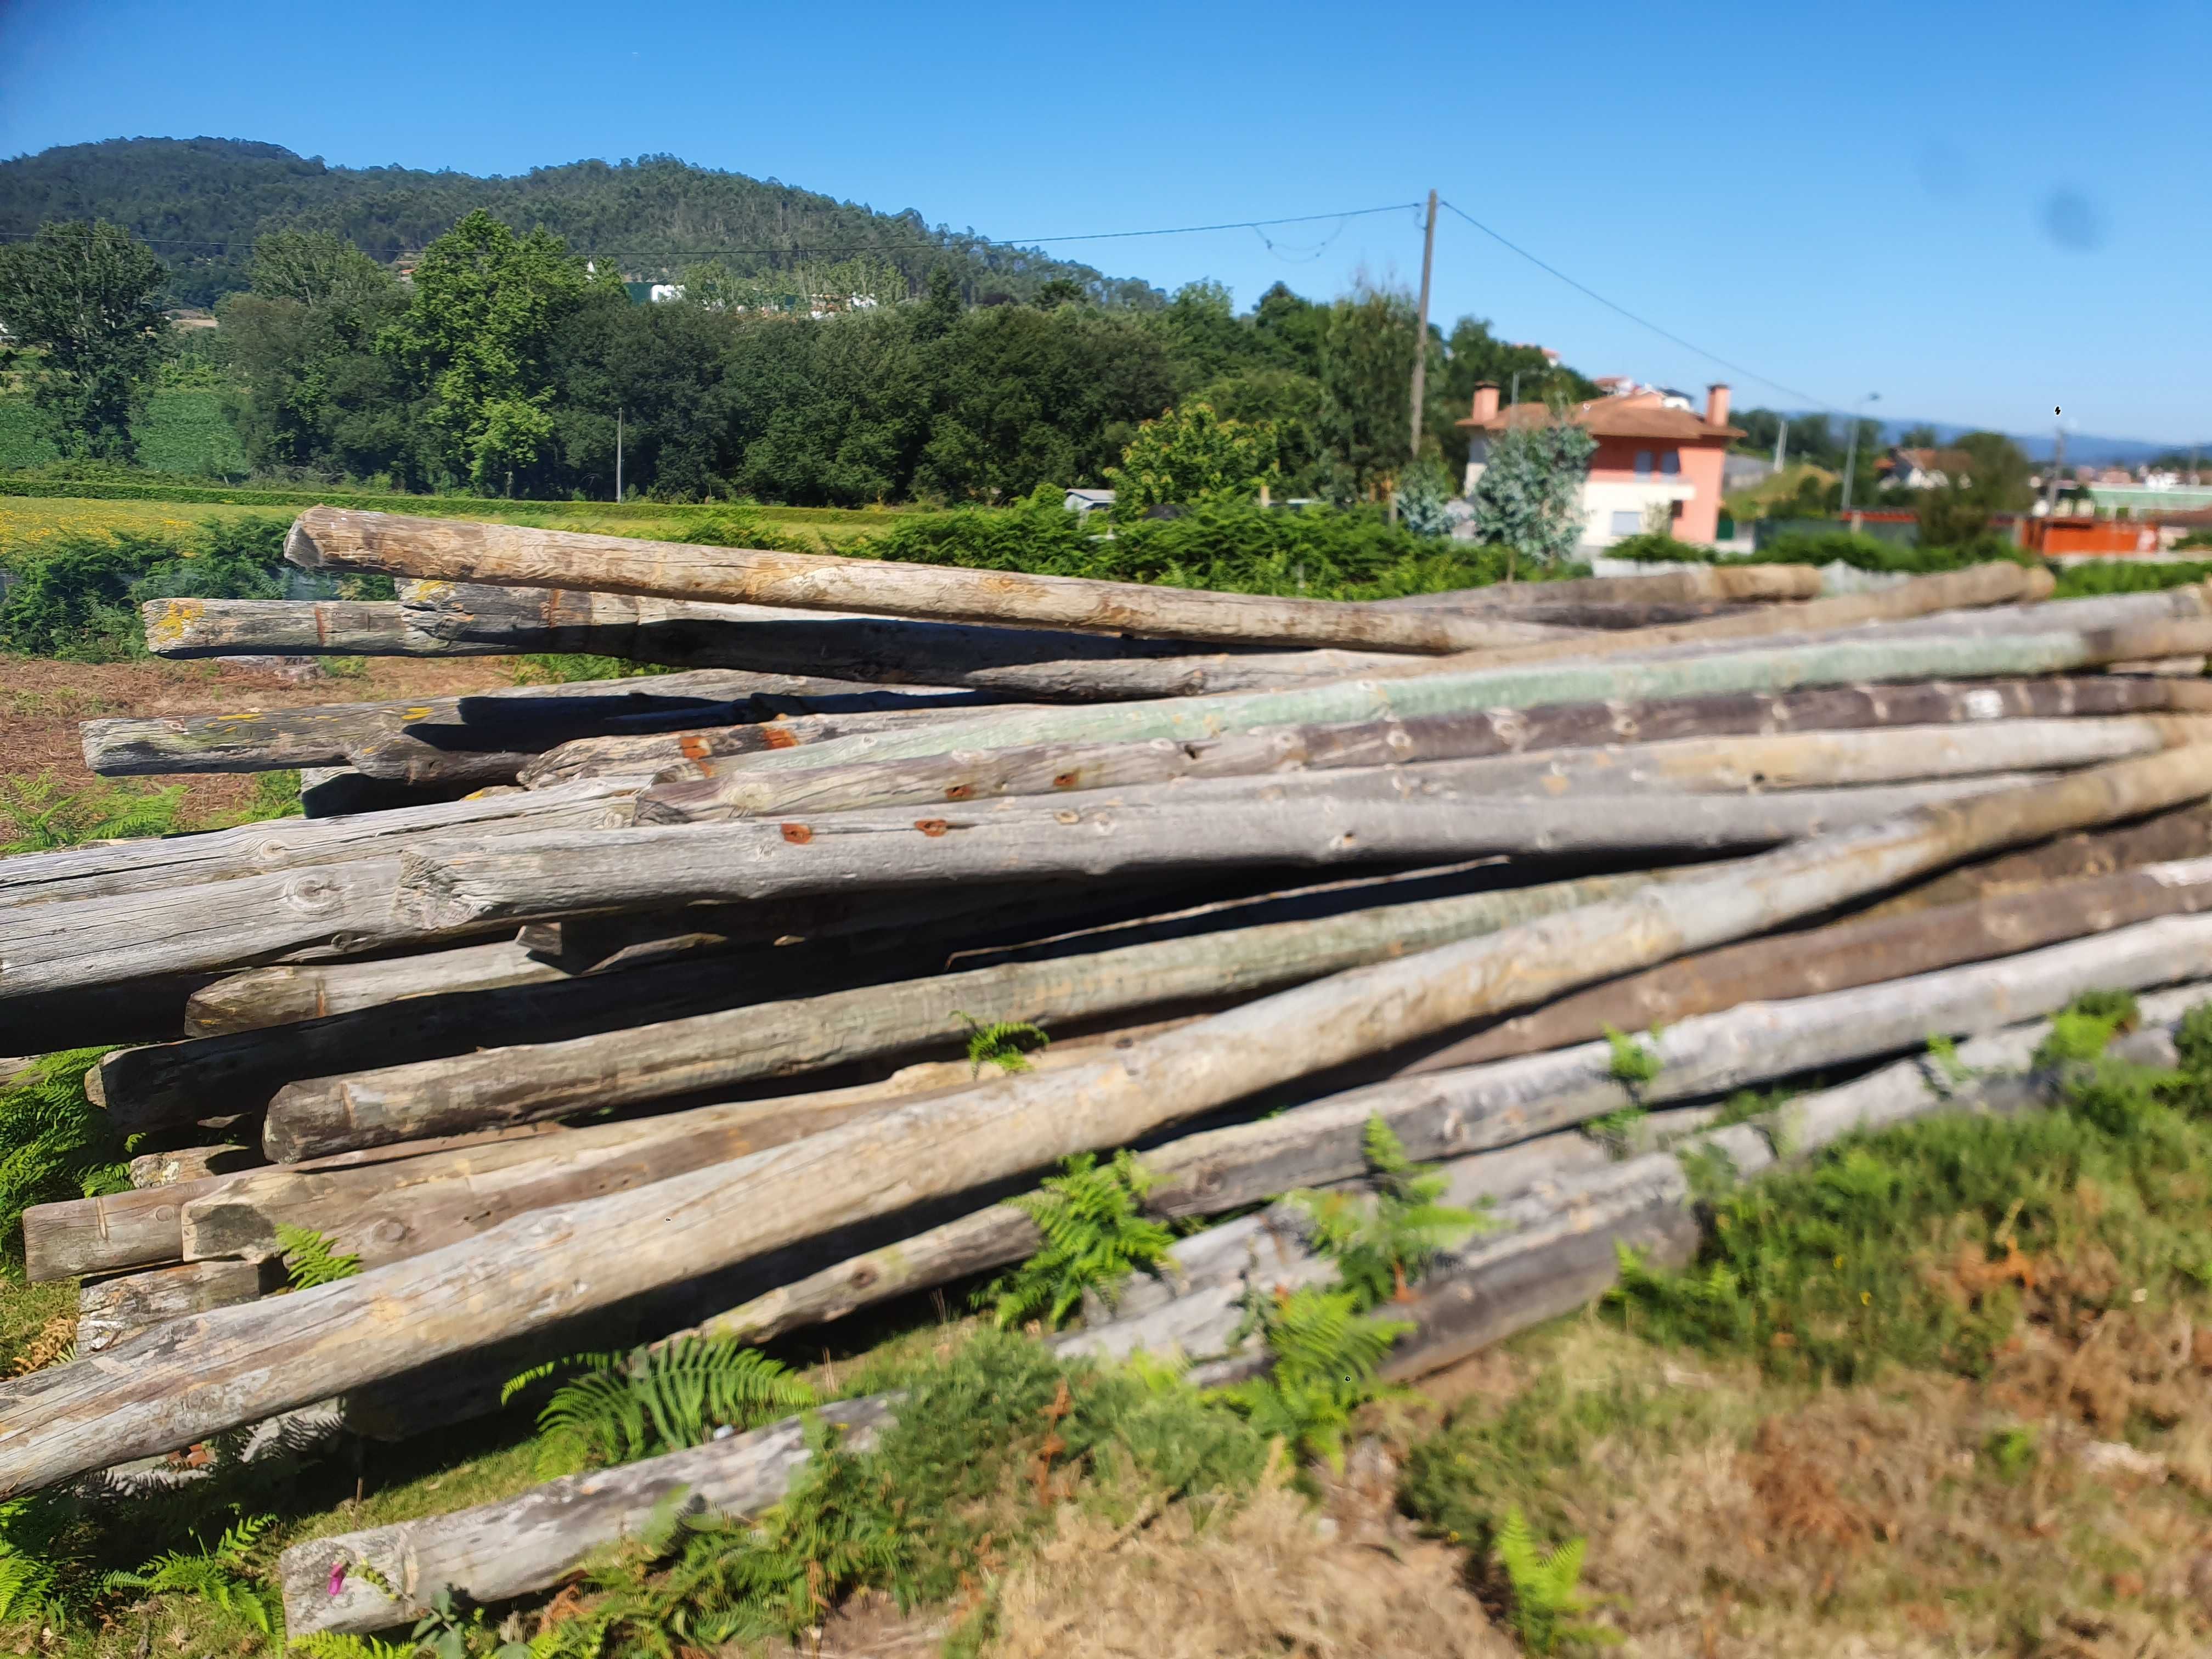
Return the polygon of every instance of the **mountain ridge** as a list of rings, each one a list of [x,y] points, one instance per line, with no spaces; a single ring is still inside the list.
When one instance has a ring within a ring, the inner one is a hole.
[[[200,137],[117,138],[53,148],[0,161],[0,240],[19,240],[50,220],[99,216],[123,225],[154,246],[172,269],[171,297],[179,304],[204,305],[246,285],[252,240],[272,229],[335,231],[386,264],[416,251],[478,206],[525,229],[539,223],[567,240],[574,252],[621,261],[628,276],[666,278],[699,252],[736,250],[723,261],[741,275],[765,275],[803,259],[836,258],[863,252],[894,264],[917,289],[934,264],[950,259],[971,303],[1026,296],[1054,278],[1076,282],[1103,301],[1146,306],[1163,298],[1151,285],[1029,249],[994,246],[976,233],[929,226],[915,209],[890,214],[774,180],[691,165],[670,155],[572,161],[501,176],[403,167],[338,167],[267,141]]]

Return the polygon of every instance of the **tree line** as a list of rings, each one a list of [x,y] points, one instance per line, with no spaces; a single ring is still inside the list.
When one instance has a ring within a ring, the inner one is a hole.
[[[1412,447],[1407,389],[1419,331],[1407,295],[1371,285],[1320,303],[1276,285],[1241,313],[1218,284],[1192,283],[1156,306],[1121,304],[1069,277],[973,302],[953,262],[940,259],[909,293],[878,266],[860,301],[824,313],[772,301],[778,284],[730,270],[692,270],[675,303],[636,304],[615,270],[580,257],[543,226],[524,232],[480,210],[428,243],[405,278],[332,231],[281,230],[258,239],[242,289],[221,299],[212,341],[196,336],[229,387],[229,410],[257,472],[271,478],[599,500],[614,494],[618,442],[624,490],[691,501],[738,495],[801,505],[1007,501],[1045,487],[1100,483],[1117,467],[1140,426],[1171,409],[1201,407],[1267,451],[1250,470],[1285,495],[1344,502],[1382,501],[1401,480]],[[131,425],[164,354],[177,351],[158,304],[167,272],[153,251],[114,225],[71,221],[0,252],[0,318],[37,356],[18,353],[49,429],[64,453],[129,463]],[[1588,397],[1595,388],[1534,349],[1501,343],[1480,319],[1429,328],[1423,451],[1447,479],[1465,462],[1462,416],[1478,380],[1519,381],[1522,397]]]

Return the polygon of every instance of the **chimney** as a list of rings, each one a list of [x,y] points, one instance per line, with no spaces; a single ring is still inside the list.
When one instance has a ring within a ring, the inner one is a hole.
[[[1487,421],[1496,417],[1499,408],[1499,388],[1495,383],[1485,382],[1478,384],[1474,390],[1470,417],[1476,421]]]
[[[1729,386],[1723,383],[1713,383],[1709,386],[1706,419],[1709,423],[1717,426],[1725,426],[1729,410],[1730,392]]]

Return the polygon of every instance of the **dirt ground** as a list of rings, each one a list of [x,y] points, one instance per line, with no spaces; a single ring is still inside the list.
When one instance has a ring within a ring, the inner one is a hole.
[[[512,665],[505,659],[352,659],[366,672],[323,676],[295,684],[270,671],[211,660],[80,664],[41,658],[0,656],[0,774],[31,777],[53,772],[73,792],[95,781],[82,762],[79,723],[97,717],[182,714],[462,694],[512,684]],[[254,791],[252,774],[206,774],[144,779],[149,787],[187,783],[183,821],[191,823],[247,805]]]

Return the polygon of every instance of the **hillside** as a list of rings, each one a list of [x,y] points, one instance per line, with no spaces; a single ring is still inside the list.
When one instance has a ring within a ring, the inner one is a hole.
[[[913,209],[892,216],[780,183],[695,167],[665,155],[614,163],[586,160],[504,178],[389,167],[336,167],[268,143],[200,137],[117,139],[57,148],[0,162],[0,237],[16,238],[53,219],[97,217],[117,222],[154,245],[175,271],[171,296],[179,304],[203,305],[245,285],[252,240],[268,230],[291,228],[335,230],[386,263],[418,249],[477,207],[523,228],[539,223],[566,238],[575,252],[617,260],[630,276],[660,276],[709,252],[744,275],[763,274],[804,259],[835,259],[864,252],[894,262],[915,283],[950,252],[972,303],[1004,295],[1021,298],[1056,276],[1084,283],[1101,298],[1145,303],[1156,296],[1148,285],[1026,250],[988,246],[976,233],[929,227]]]

